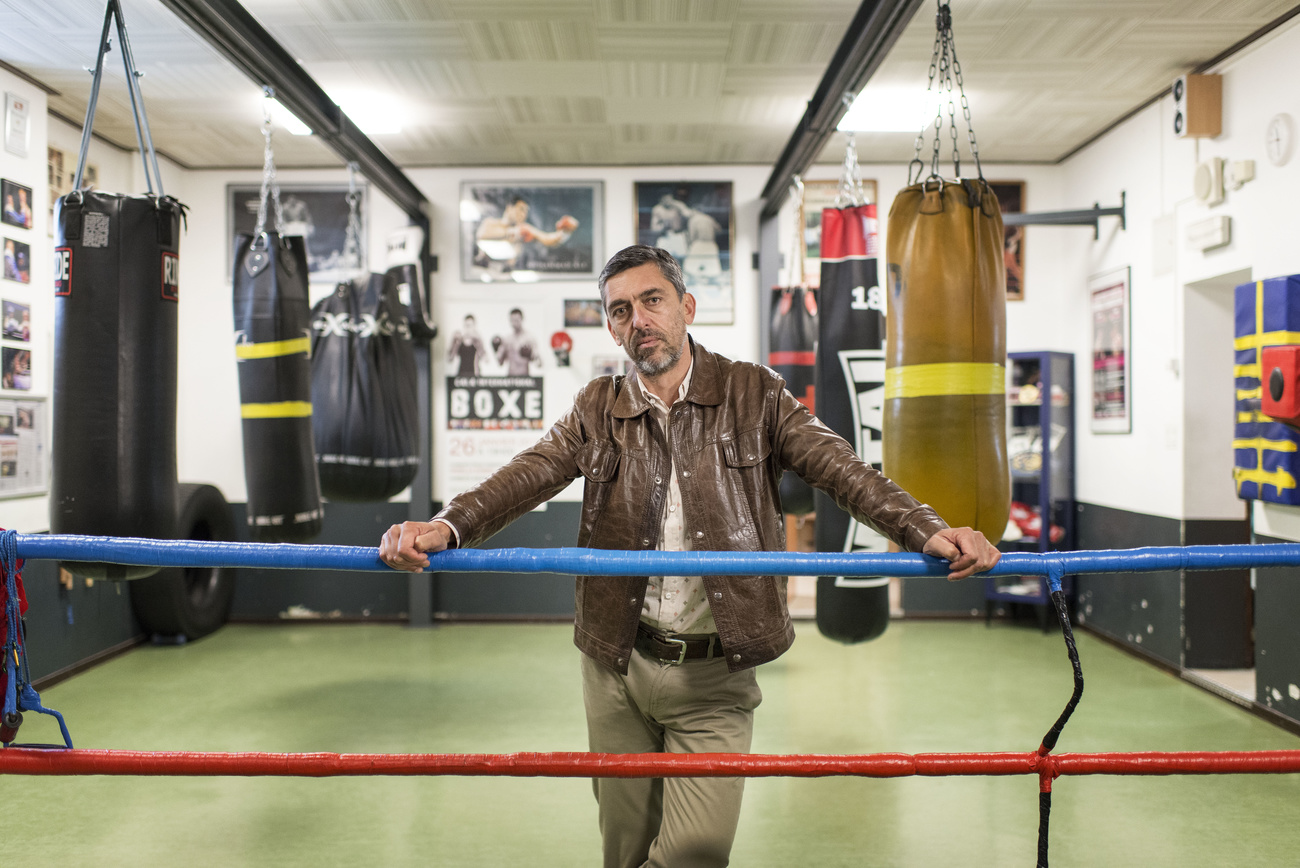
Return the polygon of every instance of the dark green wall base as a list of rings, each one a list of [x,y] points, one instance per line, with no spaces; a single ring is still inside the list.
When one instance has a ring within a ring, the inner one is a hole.
[[[407,615],[408,577],[403,573],[243,569],[238,571],[231,619],[243,621],[279,620],[293,609],[323,617],[386,620],[405,619]],[[383,533],[392,525],[407,519],[408,503],[350,503],[330,502],[326,505],[322,534],[310,544],[377,547]],[[248,540],[246,503],[231,504],[240,540]]]
[[[404,620],[408,619],[409,577],[406,573],[371,573],[328,571],[240,570],[231,619],[245,621],[282,620],[296,611],[308,619],[367,620]],[[541,618],[572,617],[574,610],[574,577],[551,574],[470,573],[462,574],[433,574],[433,610],[438,618]],[[322,533],[312,544],[375,547],[389,526],[407,519],[408,503],[343,503],[327,502]],[[577,503],[550,503],[545,510],[527,514],[493,538],[484,547],[548,548],[575,545],[581,504]],[[232,504],[241,536],[246,539],[246,504]]]
[[[451,574],[438,574],[435,589],[435,609],[440,618],[472,617],[477,618],[514,618],[525,617],[552,618],[573,616],[575,579],[571,576],[552,574],[471,573]],[[483,548],[550,548],[575,546],[581,514],[581,502],[551,502],[545,510],[528,513],[488,541]]]
[[[1300,611],[1300,568],[1256,569],[1255,603],[1256,673],[1256,700],[1259,704],[1300,721],[1300,631],[1296,627],[1296,613]],[[1255,541],[1261,543],[1277,543],[1290,541],[1257,535]]]
[[[1254,657],[1251,640],[1252,602],[1248,570],[1237,571],[1128,573],[1078,577],[1078,619],[1089,628],[1178,668],[1250,668]],[[1080,502],[1078,520],[1079,548],[1089,550],[1127,549],[1148,546],[1204,545],[1248,542],[1248,524],[1244,521],[1177,520]]]
[[[123,646],[128,646],[144,639],[131,610],[127,583],[97,581],[88,586],[85,578],[75,577],[71,589],[60,587],[57,562],[48,560],[32,560],[25,563],[22,575],[29,608],[24,620],[26,624],[26,644],[30,675],[34,683],[60,676]]]
[[[901,594],[901,604],[906,617],[983,617],[985,610],[984,580],[980,578],[970,579],[959,582],[950,582],[940,577],[912,577],[902,579]]]

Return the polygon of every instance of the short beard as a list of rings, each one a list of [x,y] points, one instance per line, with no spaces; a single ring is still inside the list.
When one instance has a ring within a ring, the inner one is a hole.
[[[643,375],[649,377],[657,376],[670,369],[677,364],[683,354],[680,346],[667,350],[664,356],[657,362],[652,356],[633,360],[636,369]]]

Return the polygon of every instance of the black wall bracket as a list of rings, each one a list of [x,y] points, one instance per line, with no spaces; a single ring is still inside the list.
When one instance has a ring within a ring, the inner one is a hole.
[[[1099,240],[1099,222],[1101,217],[1115,216],[1119,218],[1121,230],[1126,230],[1126,193],[1121,191],[1119,207],[1103,208],[1095,203],[1092,209],[1049,212],[1023,213],[1006,213],[1002,214],[1004,226],[1045,225],[1080,225],[1091,226],[1094,230],[1094,240]]]

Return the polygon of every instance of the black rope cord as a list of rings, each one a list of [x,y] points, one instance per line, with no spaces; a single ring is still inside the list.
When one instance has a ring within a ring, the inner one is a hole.
[[[1083,692],[1084,682],[1076,644],[1072,629],[1064,590],[1054,590],[1050,596],[1060,622],[1068,656],[1073,670],[1073,692],[1062,713],[1043,738],[1038,753],[1044,767],[1040,769],[1039,824],[1037,868],[1048,868],[1048,850],[1051,803],[1051,784],[1055,775],[1049,754],[1055,747],[1063,729],[1080,701]],[[1061,577],[1059,566],[1053,566],[1051,577],[1059,585]]]

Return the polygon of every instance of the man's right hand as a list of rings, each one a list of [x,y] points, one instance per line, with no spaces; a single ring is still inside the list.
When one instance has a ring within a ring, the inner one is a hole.
[[[382,537],[379,548],[380,558],[392,568],[419,573],[429,567],[428,554],[445,550],[452,538],[451,527],[442,521],[421,522],[407,521],[399,525],[393,525]]]

